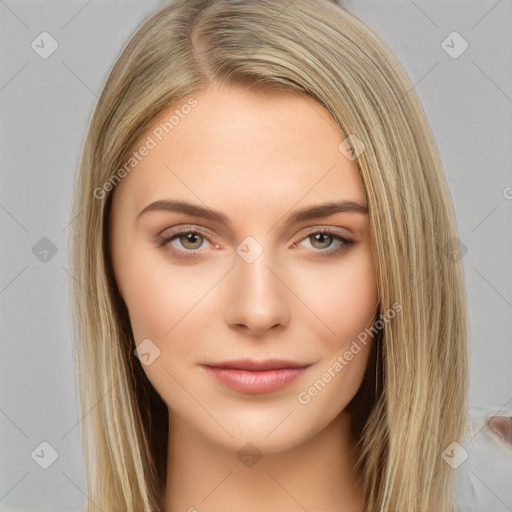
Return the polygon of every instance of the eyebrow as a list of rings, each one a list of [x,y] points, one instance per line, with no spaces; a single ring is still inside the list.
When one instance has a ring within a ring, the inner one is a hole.
[[[285,224],[291,224],[314,219],[325,217],[339,213],[358,213],[368,215],[368,207],[358,202],[345,200],[339,200],[320,204],[293,212],[284,220]],[[138,214],[138,218],[145,213],[153,211],[167,211],[187,214],[223,224],[232,229],[232,224],[229,218],[221,212],[184,201],[178,200],[158,200],[148,205]]]

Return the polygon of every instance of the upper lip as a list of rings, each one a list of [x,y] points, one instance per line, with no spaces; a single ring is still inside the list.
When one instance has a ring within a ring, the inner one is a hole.
[[[310,363],[304,363],[288,360],[271,359],[258,361],[259,360],[245,359],[239,359],[241,360],[236,360],[205,364],[207,367],[236,369],[250,371],[266,371],[278,369],[303,368],[310,366]]]

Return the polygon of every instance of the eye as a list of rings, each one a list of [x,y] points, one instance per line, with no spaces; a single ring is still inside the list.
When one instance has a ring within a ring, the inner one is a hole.
[[[209,236],[199,230],[190,228],[182,229],[178,230],[167,230],[158,235],[156,242],[158,246],[170,251],[177,257],[195,257],[200,255],[206,244],[204,242],[210,243]]]
[[[162,247],[171,252],[173,256],[187,258],[191,258],[200,257],[209,244],[213,243],[216,248],[220,247],[211,236],[195,228],[187,227],[179,229],[171,229],[163,231],[155,240],[157,246]],[[309,240],[309,246],[314,254],[322,257],[334,256],[346,251],[354,242],[350,239],[338,233],[328,229],[321,229],[317,228],[308,233],[301,241],[303,243]],[[292,246],[295,249],[299,247],[300,243],[295,242]]]
[[[171,241],[176,240],[181,244],[183,248],[194,250],[200,248],[205,238],[197,232],[190,231],[183,233],[177,234],[172,237]]]
[[[325,256],[335,255],[344,251],[348,248],[348,246],[354,243],[353,241],[346,237],[342,236],[338,233],[325,229],[317,229],[309,233],[303,240],[304,241],[308,240],[310,242],[310,246],[314,248],[320,255]],[[298,247],[297,242],[292,246]]]

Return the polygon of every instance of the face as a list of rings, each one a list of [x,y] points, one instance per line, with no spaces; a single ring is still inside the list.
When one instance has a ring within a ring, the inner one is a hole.
[[[135,341],[146,376],[169,407],[169,413],[209,440],[237,450],[250,440],[264,453],[288,449],[311,438],[341,414],[361,385],[371,345],[359,343],[359,351],[351,350],[358,335],[373,324],[378,299],[369,228],[364,190],[355,163],[337,148],[345,138],[328,112],[320,104],[302,95],[255,92],[240,88],[211,86],[166,113],[135,143],[134,152],[147,143],[148,151],[139,151],[140,160],[113,190],[111,248],[116,281],[128,310]],[[177,109],[172,128],[162,126]],[[328,203],[339,207],[317,208]]]

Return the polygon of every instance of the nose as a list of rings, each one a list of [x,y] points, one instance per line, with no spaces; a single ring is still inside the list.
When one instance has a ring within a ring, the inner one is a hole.
[[[248,263],[239,257],[235,257],[234,268],[229,277],[229,287],[227,304],[225,310],[225,320],[230,327],[247,332],[255,336],[260,337],[272,329],[284,328],[288,324],[290,317],[290,311],[289,307],[290,293],[284,283],[286,281],[271,266],[263,253],[260,257],[251,263]]]

